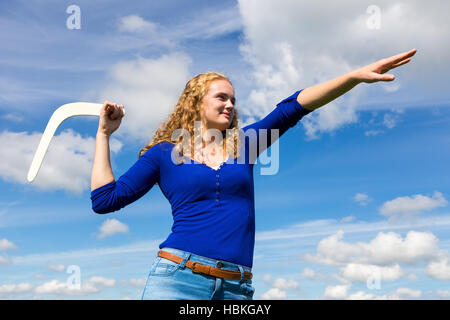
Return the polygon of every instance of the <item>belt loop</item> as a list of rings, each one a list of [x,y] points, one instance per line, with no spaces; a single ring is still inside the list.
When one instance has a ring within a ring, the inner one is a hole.
[[[239,270],[241,274],[240,284],[241,283],[244,281],[244,271],[242,266],[240,265],[238,265]]]
[[[181,263],[180,264],[180,268],[183,269],[184,269],[187,261],[187,259],[188,261],[191,255],[192,254],[188,252],[186,253],[185,254]]]

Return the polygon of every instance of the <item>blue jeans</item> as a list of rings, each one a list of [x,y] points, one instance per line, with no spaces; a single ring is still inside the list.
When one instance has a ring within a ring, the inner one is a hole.
[[[228,262],[204,257],[180,250],[171,248],[164,248],[163,250],[179,256],[183,258],[181,265],[161,257],[156,257],[152,265],[142,296],[142,300],[252,300],[254,289],[252,285],[252,280],[243,280],[243,276],[244,272],[251,272],[251,268]],[[240,271],[242,276],[240,280],[231,280],[193,272],[189,268],[185,266],[187,260],[197,262],[215,267],[220,267],[219,261],[223,264],[222,269]]]

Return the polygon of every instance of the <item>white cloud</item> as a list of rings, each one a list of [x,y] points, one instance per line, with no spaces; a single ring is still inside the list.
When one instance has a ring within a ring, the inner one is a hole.
[[[365,131],[364,134],[367,136],[375,136],[379,134],[385,132],[382,130],[367,130],[369,131]]]
[[[272,285],[275,289],[276,288],[284,290],[293,289],[297,289],[299,286],[298,282],[297,282],[294,280],[287,280],[283,278],[277,278]]]
[[[70,129],[66,129],[58,135],[54,136],[43,161],[42,165],[36,178],[31,185],[26,178],[31,163],[42,135],[42,133],[36,133],[3,131],[0,135],[0,143],[3,147],[0,150],[0,177],[5,181],[21,183],[42,190],[49,190],[62,189],[70,192],[79,194],[89,188],[93,157],[95,150],[95,138],[89,137],[84,137]],[[122,145],[117,139],[111,139],[110,146],[112,152],[116,153],[121,149]]]
[[[264,274],[262,278],[264,280],[262,281],[268,282],[272,279],[272,275],[270,274]]]
[[[148,21],[137,15],[129,15],[127,16],[121,17],[119,20],[118,27],[119,31],[124,32],[148,32],[152,33],[156,31],[156,24],[152,22]]]
[[[0,240],[0,250],[4,251],[12,249],[16,249],[18,247],[15,244],[5,238],[1,239]]]
[[[272,278],[272,274],[263,274],[262,279],[265,283],[271,287],[270,289],[261,295],[261,299],[268,300],[278,300],[287,299],[287,290],[294,290],[298,289],[299,285],[298,281],[292,280],[288,280],[284,278],[278,277],[271,283]]]
[[[401,263],[411,265],[423,261],[428,261],[432,259],[436,256],[438,239],[430,232],[423,232],[409,231],[404,240],[399,234],[392,232],[385,233],[380,231],[375,238],[368,243],[360,242],[353,244],[342,241],[344,231],[340,231],[320,241],[317,247],[317,255],[312,255],[308,254],[304,257],[309,261],[342,267],[350,263],[385,266],[393,265]]]
[[[3,13],[1,23],[2,29],[11,31],[0,35],[2,43],[9,43],[9,50],[0,54],[0,61],[17,70],[26,67],[30,76],[24,77],[18,72],[12,71],[0,78],[0,99],[6,101],[4,108],[15,108],[21,111],[17,117],[13,111],[11,119],[20,120],[23,115],[26,119],[30,103],[44,105],[51,99],[52,101],[78,100],[86,88],[93,88],[98,80],[98,73],[103,72],[111,65],[117,61],[117,57],[131,56],[145,52],[166,52],[184,46],[188,40],[209,39],[242,29],[239,13],[235,5],[206,5],[206,10],[194,5],[180,10],[171,10],[170,19],[165,19],[164,15],[159,14],[161,9],[150,4],[151,12],[145,9],[146,5],[128,5],[125,11],[120,3],[106,5],[95,3],[83,4],[83,12],[96,12],[97,21],[92,20],[87,29],[82,26],[83,41],[72,41],[67,35],[67,29],[55,27],[52,5],[39,4],[31,7],[39,13],[34,17],[42,21],[31,21],[25,14],[14,18]],[[70,64],[65,53],[75,51],[88,53],[87,59],[70,59]],[[72,74],[70,85],[60,79],[67,72]],[[55,53],[51,55],[35,55],[34,50],[44,50]],[[41,77],[47,72],[62,75]],[[45,33],[46,43],[41,41]],[[63,46],[67,51],[60,51]],[[13,54],[20,51],[22,55]]]
[[[320,241],[317,246],[317,254],[313,256],[314,255],[307,254],[304,258],[308,261],[330,265],[338,266],[349,262],[350,258],[356,256],[361,256],[364,252],[363,248],[359,245],[355,245],[346,243],[341,241],[343,237],[344,233],[341,229],[337,233],[333,234],[326,238]]]
[[[440,289],[436,291],[436,295],[441,298],[445,299],[449,299],[450,297],[450,290],[440,290]]]
[[[355,220],[355,216],[349,216],[342,218],[340,221],[343,223],[351,222],[351,221]]]
[[[395,218],[396,217],[409,217],[420,213],[425,211],[429,211],[438,207],[442,207],[446,206],[448,202],[443,196],[442,192],[435,191],[432,197],[430,197],[420,194],[416,194],[410,197],[409,196],[399,197],[395,199],[385,202],[380,208],[380,213],[386,216]]]
[[[362,291],[358,291],[358,292],[350,294],[347,298],[347,300],[381,300],[382,298],[376,295]]]
[[[342,276],[352,281],[364,282],[365,283],[372,280],[374,281],[389,280],[397,280],[401,278],[404,273],[398,264],[391,266],[386,266],[382,267],[374,265],[368,265],[362,264],[350,263],[342,267],[340,271]]]
[[[416,274],[412,273],[408,275],[407,278],[412,281],[418,280],[418,276]]]
[[[421,99],[426,91],[432,98],[437,94],[444,95],[448,99],[443,83],[449,70],[450,58],[444,54],[450,47],[446,40],[449,36],[450,24],[443,13],[449,10],[450,3],[435,3],[431,5],[417,0],[399,3],[386,0],[381,0],[377,4],[382,10],[382,27],[378,30],[369,30],[366,23],[369,17],[364,7],[358,0],[348,0],[337,3],[328,2],[326,6],[319,2],[301,2],[290,0],[278,1],[276,7],[271,0],[239,0],[239,9],[241,13],[245,40],[240,49],[245,58],[253,67],[253,76],[255,87],[248,99],[248,104],[256,107],[247,113],[256,117],[263,117],[280,97],[291,93],[294,88],[302,88],[327,81],[347,72],[385,57],[417,47],[419,51],[414,62],[392,71],[398,76],[395,83],[373,84],[369,91],[367,84],[359,85],[348,93],[334,102],[308,115],[303,121],[308,137],[315,138],[322,132],[333,132],[343,126],[359,120],[356,111],[359,104],[371,103],[376,108],[387,108],[391,106],[390,96],[399,96],[413,83],[424,91],[407,97],[409,102]],[[443,25],[436,26],[435,21],[445,21]],[[432,48],[431,52],[422,48]]]
[[[177,47],[177,43],[191,39],[209,39],[233,32],[241,30],[242,26],[238,10],[235,6],[229,6],[218,9],[216,5],[211,8],[197,8],[190,12],[183,11],[182,15],[174,17],[173,21],[166,23],[156,22],[147,20],[137,14],[133,14],[122,17],[118,20],[117,25],[120,34],[115,37],[104,40],[103,41],[121,45],[120,51],[133,48],[138,49],[150,46],[156,47],[160,46],[172,49]],[[120,43],[121,40],[126,42],[124,44]],[[106,47],[110,44],[105,43]]]
[[[92,261],[101,257],[107,257],[109,262],[113,258],[122,259],[124,254],[134,253],[138,253],[140,256],[144,254],[151,254],[152,248],[157,248],[158,246],[164,239],[157,239],[152,241],[136,242],[131,244],[119,246],[99,248],[97,247],[89,249],[78,250],[58,252],[42,253],[31,254],[22,256],[14,256],[14,263],[18,266],[33,266],[44,265],[49,261]]]
[[[363,206],[367,205],[368,201],[369,202],[373,200],[366,194],[362,193],[357,193],[354,197],[354,201]]]
[[[351,243],[343,241],[344,232],[340,231],[323,239],[318,243],[316,255],[306,254],[304,258],[310,262],[324,264],[339,268],[339,273],[334,276],[341,282],[341,286],[331,286],[325,294],[325,298],[337,298],[342,299],[347,296],[346,288],[353,282],[367,283],[367,286],[380,284],[380,281],[397,281],[406,275],[401,265],[421,267],[422,263],[427,263],[424,273],[433,278],[446,281],[450,280],[450,254],[438,248],[438,239],[432,232],[419,232],[411,230],[403,237],[399,234],[392,232],[379,232],[371,241]],[[421,297],[422,291],[404,288],[400,288],[385,295],[379,296],[361,291],[350,295],[347,299],[416,299]],[[310,270],[305,270],[302,275],[313,277],[315,273]],[[418,277],[411,274],[406,278],[412,282]],[[380,289],[375,286],[373,288]]]
[[[123,61],[117,63],[111,67],[104,86],[95,97],[89,99],[114,102],[125,106],[127,113],[122,121],[121,126],[114,134],[124,135],[145,145],[153,138],[154,132],[162,122],[166,121],[170,113],[174,111],[176,103],[190,75],[188,69],[192,61],[189,56],[181,52],[170,53],[157,59],[139,58],[135,60]]]
[[[399,119],[398,116],[394,116],[393,114],[387,113],[385,115],[384,113],[383,124],[383,125],[389,129],[391,129],[395,127]]]
[[[334,286],[330,286],[326,287],[324,295],[324,298],[329,299],[345,299],[347,295],[347,293],[350,287],[350,285],[336,285]]]
[[[38,286],[34,289],[34,293],[39,294],[52,294],[64,296],[84,296],[89,294],[98,293],[106,287],[115,287],[115,279],[106,278],[102,277],[95,276],[81,282],[80,287],[73,285],[57,280],[53,280],[46,282],[42,285]]]
[[[0,256],[0,265],[7,265],[11,263],[11,260],[6,256]]]
[[[411,273],[423,274],[426,265],[435,260],[440,251],[437,235],[430,232],[422,232],[411,230],[415,228],[443,232],[448,229],[448,215],[442,215],[421,217],[413,223],[405,221],[393,225],[386,220],[369,222],[359,221],[355,223],[343,223],[338,220],[325,221],[321,220],[303,222],[281,229],[257,233],[256,254],[263,251],[267,258],[263,260],[258,260],[259,263],[266,262],[276,266],[282,248],[283,258],[302,257],[302,262],[318,264],[321,269],[322,279],[317,276],[314,265],[303,264],[299,265],[301,279],[320,279],[328,284],[332,277],[336,278],[340,284],[347,285],[358,282],[359,287],[366,283],[368,289],[378,289],[378,284],[384,289],[401,282],[404,287],[410,281],[414,281],[406,276]],[[277,252],[277,259],[270,259],[270,252]],[[315,292],[316,297],[320,297],[321,292]],[[265,282],[271,288],[271,283]],[[284,290],[289,297],[289,291]],[[339,229],[346,230],[339,233]],[[418,285],[417,280],[413,284]]]
[[[305,239],[314,239],[314,245],[317,237],[323,237],[332,235],[337,233],[340,229],[346,234],[356,235],[361,234],[370,234],[383,231],[384,232],[396,230],[400,230],[405,233],[414,228],[425,228],[428,230],[432,229],[438,225],[447,228],[450,224],[450,215],[446,214],[440,214],[433,216],[419,217],[416,221],[402,220],[395,224],[391,223],[385,219],[377,221],[365,222],[367,221],[349,222],[344,223],[339,220],[333,219],[326,219],[305,221],[298,223],[294,223],[284,228],[276,229],[268,231],[261,231],[256,233],[256,240],[260,246],[268,245],[272,241],[278,241],[289,240],[283,242],[284,247],[288,246],[297,247],[305,243]]]
[[[422,296],[422,292],[419,290],[415,290],[407,288],[400,288],[396,290],[392,295],[397,295],[399,299],[404,299],[415,298],[417,299],[421,297]]]
[[[23,122],[24,118],[23,115],[22,115],[15,113],[6,113],[8,114],[4,114],[1,118],[5,119],[9,121],[16,122]]]
[[[242,23],[239,12],[235,6],[225,7],[219,9],[215,6],[204,9],[196,10],[192,16],[184,15],[179,19],[179,24],[164,33],[164,36],[173,39],[181,40],[194,39],[207,39],[237,31],[242,30]]]
[[[30,283],[24,282],[23,283],[15,284],[6,284],[0,285],[0,295],[1,297],[5,297],[16,294],[26,293],[32,290],[32,286]]]
[[[88,279],[89,283],[90,283],[98,287],[112,287],[114,286],[116,282],[115,279],[102,277],[100,276],[94,276]]]
[[[143,278],[140,279],[132,278],[129,281],[129,285],[133,287],[143,288],[145,286],[147,279]]]
[[[404,239],[399,234],[392,232],[384,233],[380,233],[368,244],[364,246],[367,253],[367,261],[380,265],[388,265],[397,263],[401,263],[411,265],[423,261],[431,260],[436,255],[437,251],[438,238],[432,232],[423,232],[409,231]]]
[[[98,238],[102,238],[106,237],[111,236],[118,233],[128,233],[129,229],[127,225],[115,219],[107,219],[107,220],[103,222],[99,229],[100,231]]]
[[[393,92],[398,91],[401,87],[400,83],[402,82],[398,79],[397,80],[395,83],[380,83],[380,85],[382,88],[384,90],[389,93],[389,92]]]
[[[318,273],[312,269],[310,268],[304,268],[304,269],[300,276],[305,278],[313,280],[324,279],[324,277],[323,275]]]
[[[47,268],[53,271],[60,272],[66,271],[65,270],[65,266],[63,264],[53,265],[49,264],[48,266],[47,264]]]
[[[450,254],[447,252],[440,252],[436,260],[432,261],[426,266],[425,270],[425,274],[426,274],[431,277],[439,280],[450,281]]]
[[[271,288],[266,292],[261,295],[261,299],[264,300],[282,300],[287,299],[287,295],[286,291],[282,290],[278,288]]]
[[[66,282],[62,282],[58,280],[52,280],[50,281],[44,283],[44,284],[37,286],[34,290],[35,293],[40,294],[72,294],[73,291],[76,291],[77,293],[81,293],[80,289],[71,288]]]
[[[326,107],[327,108],[322,108],[313,113],[308,117],[304,117],[303,124],[305,128],[307,136],[311,139],[317,139],[320,132],[331,132],[335,131],[341,127],[348,124],[352,123],[357,122],[358,118],[353,107],[351,107],[348,105],[340,106],[334,102],[330,102]]]
[[[422,294],[421,290],[415,290],[407,288],[399,288],[394,291],[388,293],[384,295],[380,296],[362,291],[358,291],[358,292],[351,294],[346,298],[349,300],[400,300],[417,299],[421,298]]]

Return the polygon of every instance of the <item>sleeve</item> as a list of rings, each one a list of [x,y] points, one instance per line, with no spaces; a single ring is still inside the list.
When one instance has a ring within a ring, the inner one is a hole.
[[[268,148],[290,128],[295,126],[301,118],[313,111],[305,108],[297,101],[297,95],[304,89],[301,89],[277,104],[274,110],[262,119],[243,128],[245,134],[249,129],[253,129],[256,137],[256,139],[250,139],[249,143],[250,147],[257,148],[257,157]],[[271,130],[278,130],[278,135],[274,132]],[[262,137],[266,141],[260,141]],[[264,134],[264,129],[266,129],[266,134]],[[274,134],[274,139],[272,139],[272,134]],[[253,136],[247,134],[245,136]]]
[[[95,213],[107,213],[116,211],[137,200],[147,193],[160,179],[160,165],[161,153],[160,146],[157,144],[151,148],[135,162],[133,166],[116,181],[113,181],[105,185],[91,191],[92,208]]]

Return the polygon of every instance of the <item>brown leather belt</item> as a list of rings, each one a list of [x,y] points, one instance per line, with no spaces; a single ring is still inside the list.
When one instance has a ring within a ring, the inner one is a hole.
[[[185,265],[195,273],[199,273],[227,279],[234,280],[241,280],[241,272],[239,271],[228,270],[217,268],[211,266],[188,260]],[[161,250],[158,252],[158,256],[180,264],[183,260],[183,258],[168,252]],[[252,273],[248,272],[244,272],[244,280],[250,280],[252,277]]]

